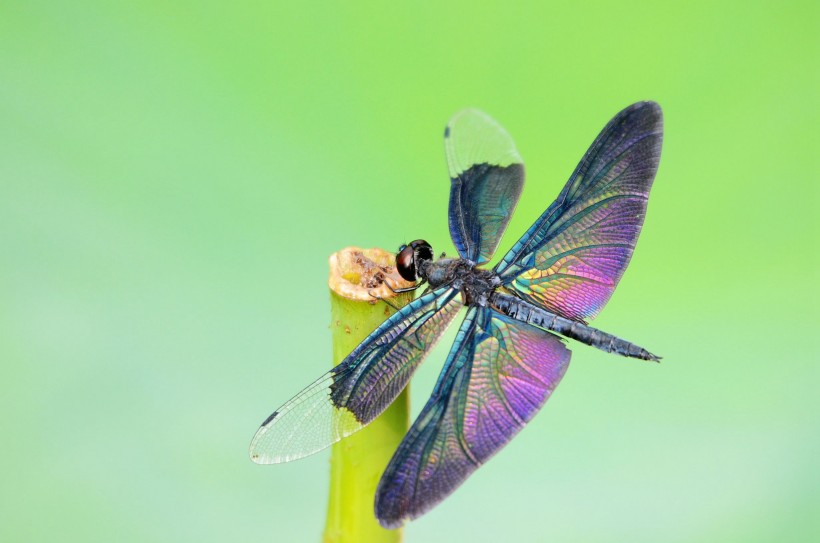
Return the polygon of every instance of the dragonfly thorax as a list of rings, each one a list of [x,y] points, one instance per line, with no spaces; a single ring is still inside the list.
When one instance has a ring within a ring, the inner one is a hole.
[[[434,289],[443,286],[449,286],[461,292],[465,305],[485,306],[490,295],[494,289],[500,285],[500,278],[491,270],[478,268],[475,263],[465,259],[441,259],[437,261],[424,261],[420,267],[420,274]]]

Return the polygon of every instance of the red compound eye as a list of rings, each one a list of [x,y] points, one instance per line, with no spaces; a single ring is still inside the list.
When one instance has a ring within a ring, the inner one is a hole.
[[[415,252],[413,246],[406,246],[396,255],[396,267],[401,277],[408,281],[415,282],[417,279],[415,265]]]

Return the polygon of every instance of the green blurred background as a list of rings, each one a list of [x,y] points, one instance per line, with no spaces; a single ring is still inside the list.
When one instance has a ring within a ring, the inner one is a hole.
[[[635,100],[656,99],[666,111],[665,145],[643,235],[629,270],[597,325],[665,356],[661,365],[625,360],[575,345],[572,368],[547,407],[518,438],[439,507],[407,528],[407,542],[468,541],[816,541],[820,533],[818,314],[818,4],[814,2],[646,2],[418,3],[388,8],[381,3],[204,2],[4,2],[0,4],[0,342],[3,482],[0,492],[0,541],[319,541],[326,506],[328,453],[288,465],[257,467],[246,457],[249,439],[267,414],[330,366],[326,256],[347,245],[389,247],[420,237],[452,255],[446,220],[448,186],[441,132],[450,115],[466,105],[483,108],[509,129],[528,165],[528,183],[500,251],[506,251],[556,195],[594,136],[617,111]],[[429,359],[411,389],[416,412],[423,403],[444,358],[441,349]]]

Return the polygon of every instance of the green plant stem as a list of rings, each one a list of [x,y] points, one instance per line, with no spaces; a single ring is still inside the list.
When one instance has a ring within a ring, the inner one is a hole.
[[[394,543],[402,541],[402,530],[386,530],[379,525],[374,514],[374,501],[377,484],[390,459],[407,431],[409,423],[409,396],[405,389],[384,413],[362,430],[332,446],[329,501],[324,536],[324,543]],[[337,364],[395,310],[381,301],[374,303],[366,288],[363,296],[348,292],[340,294],[331,277],[331,326],[333,345],[333,364]],[[360,271],[347,269],[340,272],[349,282],[358,283],[362,276]],[[392,298],[391,303],[398,306],[408,303],[413,297],[405,294]],[[378,259],[392,261],[392,253],[381,252]],[[385,298],[393,296],[392,292],[380,290],[378,295]],[[331,261],[331,275],[334,267]]]

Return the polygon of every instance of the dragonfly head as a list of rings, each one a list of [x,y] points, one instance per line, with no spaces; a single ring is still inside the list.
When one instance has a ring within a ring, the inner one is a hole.
[[[414,282],[422,278],[420,273],[422,262],[432,260],[433,256],[432,248],[429,243],[423,240],[416,240],[407,245],[402,245],[399,249],[396,256],[396,267],[401,277],[408,281]]]

